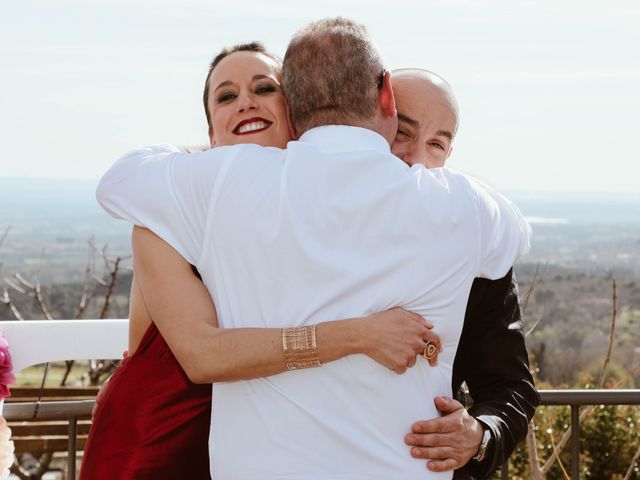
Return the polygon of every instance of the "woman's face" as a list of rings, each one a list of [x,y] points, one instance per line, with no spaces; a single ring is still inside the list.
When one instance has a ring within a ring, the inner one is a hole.
[[[248,143],[283,148],[292,137],[288,122],[286,105],[279,81],[280,64],[261,53],[241,51],[232,53],[220,61],[211,74],[209,81],[209,93],[208,104],[211,117],[212,130],[210,134],[211,146],[222,146]]]

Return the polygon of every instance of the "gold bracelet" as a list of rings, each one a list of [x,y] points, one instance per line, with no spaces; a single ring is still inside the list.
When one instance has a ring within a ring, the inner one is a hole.
[[[316,332],[316,324],[310,326],[287,328],[282,330],[282,342],[286,365],[288,370],[292,370],[315,367],[322,365],[317,354]]]

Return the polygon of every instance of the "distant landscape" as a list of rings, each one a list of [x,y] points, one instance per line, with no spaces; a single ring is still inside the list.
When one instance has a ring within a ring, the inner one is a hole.
[[[596,369],[606,350],[611,316],[611,278],[616,277],[618,288],[618,322],[613,370],[626,386],[640,384],[640,195],[592,194],[539,194],[528,192],[509,192],[509,196],[517,203],[533,225],[534,239],[532,251],[516,268],[522,296],[526,293],[537,269],[537,284],[531,296],[526,313],[527,328],[535,326],[528,340],[529,348],[538,365],[540,378],[554,385],[574,385],[585,371]],[[0,240],[6,235],[0,247],[0,287],[7,289],[26,318],[41,318],[42,314],[31,298],[14,289],[16,272],[29,281],[39,280],[54,318],[73,318],[86,278],[90,239],[111,258],[128,256],[130,226],[105,215],[94,200],[95,181],[0,179]],[[121,262],[117,286],[108,313],[108,317],[125,317],[127,313],[128,291],[131,275],[130,262],[126,259]],[[101,308],[97,301],[85,311],[85,318],[96,318]],[[14,319],[10,309],[0,303],[0,319]],[[94,258],[95,274],[102,272],[101,258]]]
[[[612,354],[603,385],[608,388],[640,388],[640,195],[592,194],[545,194],[526,192],[509,192],[509,196],[518,204],[535,229],[532,252],[516,266],[528,335],[527,343],[538,388],[593,388],[599,378],[608,347],[612,321],[612,281],[617,280],[616,325]],[[95,182],[0,179],[0,320],[15,320],[17,311],[25,320],[44,318],[43,304],[50,318],[123,318],[127,316],[131,277],[129,225],[112,219],[101,211],[94,199]],[[599,407],[581,426],[581,478],[593,479],[618,478],[633,462],[640,438],[637,426],[640,416],[636,407]],[[550,458],[561,434],[569,424],[568,409],[561,407],[539,407],[534,420],[538,453],[544,458]],[[113,362],[77,363],[71,371],[62,363],[52,365],[48,385],[82,385],[102,383],[114,369]],[[510,477],[519,480],[531,477],[527,450],[522,443],[511,457]],[[33,367],[21,375],[18,382],[37,386],[42,380],[43,368]],[[551,480],[567,479],[557,462],[545,477]],[[569,450],[561,454],[563,465],[569,465]],[[38,282],[40,286],[40,303],[35,299]],[[117,275],[111,275],[118,260]]]

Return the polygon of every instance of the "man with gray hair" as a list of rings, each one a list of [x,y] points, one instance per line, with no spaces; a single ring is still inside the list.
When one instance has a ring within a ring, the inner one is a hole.
[[[428,468],[438,471],[457,467],[454,478],[484,478],[501,465],[514,449],[516,444],[526,436],[528,426],[539,400],[530,371],[516,283],[511,269],[506,276],[497,280],[475,279],[471,290],[460,341],[453,368],[452,391],[457,394],[463,381],[467,384],[473,403],[468,414],[461,403],[451,398],[436,398],[435,403],[443,417],[414,423],[411,434],[407,436],[407,443],[412,446],[411,453],[414,457],[429,459]],[[408,68],[392,71],[392,79],[399,120],[398,132],[392,147],[392,152],[410,166],[420,163],[429,169],[443,167],[451,154],[459,122],[459,107],[452,88],[441,76],[427,70]],[[464,394],[457,397],[464,403]]]
[[[357,123],[375,131],[379,95],[384,80],[389,77],[382,64],[380,55],[371,43],[363,26],[337,18],[312,24],[295,35],[288,46],[283,65],[283,85],[290,111],[293,124],[300,133],[321,125]],[[385,124],[385,135],[390,137],[396,134],[396,122],[391,116]],[[383,122],[378,122],[378,127],[382,126]]]
[[[469,177],[445,169],[410,168],[389,152],[398,124],[390,76],[363,26],[342,18],[313,23],[295,36],[284,58],[284,84],[294,128],[300,136],[284,150],[248,145],[214,148],[205,152],[189,154],[165,144],[131,152],[120,159],[102,179],[96,196],[110,214],[151,229],[197,268],[216,303],[219,323],[224,329],[281,328],[283,356],[292,368],[318,367],[313,326],[324,319],[354,317],[400,305],[431,320],[444,348],[435,368],[421,358],[401,376],[362,355],[353,355],[320,367],[259,378],[214,384],[210,449],[212,478],[249,480],[276,479],[448,479],[453,473],[428,471],[423,462],[408,455],[403,439],[408,425],[418,418],[437,418],[438,412],[430,398],[451,395],[451,372],[471,284],[476,277],[502,278],[517,258],[529,249],[530,228],[517,208],[505,198]]]

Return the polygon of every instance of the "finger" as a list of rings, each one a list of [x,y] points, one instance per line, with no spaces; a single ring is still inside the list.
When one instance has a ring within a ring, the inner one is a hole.
[[[426,344],[425,343],[422,339],[416,338],[413,344],[413,350],[416,356],[417,355],[423,356],[425,349]]]
[[[434,324],[417,313],[402,309],[408,314],[408,316],[417,322],[421,325],[425,326],[426,328],[431,329],[434,327]]]
[[[453,446],[450,435],[444,434],[439,434],[434,433],[430,434],[409,434],[405,436],[405,442],[407,445],[419,447],[430,447],[449,446]]]
[[[423,340],[424,348],[422,353],[431,366],[435,366],[437,363],[437,359],[439,354],[442,350],[440,343],[439,337],[435,336],[430,331],[427,335],[423,335]]]
[[[434,341],[428,340],[430,341],[423,342],[423,349],[421,354],[429,363],[432,367],[438,365],[438,357],[440,349],[438,345]]]
[[[411,456],[414,458],[426,459],[435,460],[443,460],[448,458],[452,458],[454,452],[452,448],[448,447],[412,447],[411,450]]]
[[[422,337],[425,342],[430,342],[434,344],[435,344],[438,349],[438,353],[442,351],[441,339],[440,338],[437,334],[432,331],[427,329],[428,330],[424,330],[423,335]]]
[[[427,468],[434,472],[441,472],[453,470],[462,467],[462,463],[453,458],[448,458],[441,460],[434,460],[427,462]]]
[[[412,356],[407,365],[407,368],[413,368],[411,367],[415,366],[417,360],[417,356]]]
[[[423,317],[417,314],[416,314],[423,325],[427,327],[429,329],[433,329],[435,325],[430,321]]]
[[[459,402],[451,398],[442,396],[434,397],[434,402],[436,407],[441,413],[448,414],[456,412],[457,410],[464,409],[464,406]]]
[[[450,414],[445,416],[429,420],[415,422],[412,426],[412,433],[423,434],[444,433],[451,433],[459,431],[465,428],[461,420],[457,415],[453,416]]]

